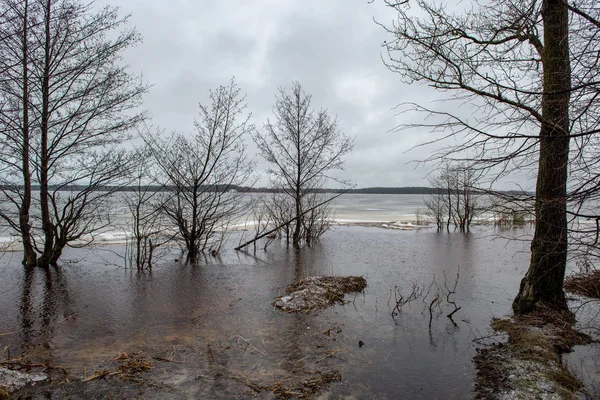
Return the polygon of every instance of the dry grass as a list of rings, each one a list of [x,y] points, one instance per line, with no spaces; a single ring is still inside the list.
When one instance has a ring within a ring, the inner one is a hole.
[[[525,316],[517,317],[510,319],[500,319],[494,318],[491,325],[494,330],[505,332],[509,335],[509,343],[526,348],[537,345],[549,345],[551,351],[565,352],[576,345],[590,344],[591,337],[573,328],[574,319],[572,313],[540,308],[535,312]]]
[[[341,374],[337,371],[317,371],[304,381],[296,381],[292,380],[284,381],[279,381],[271,383],[260,383],[234,376],[228,377],[244,384],[253,391],[259,394],[265,394],[262,392],[271,392],[279,399],[290,399],[294,398],[305,399],[311,399],[324,388],[332,382],[341,381]]]
[[[581,274],[570,276],[565,279],[564,288],[569,292],[587,297],[600,299],[600,269],[587,274]]]
[[[107,369],[96,370],[94,374],[83,379],[82,382],[88,382],[110,376],[117,376],[122,379],[135,379],[139,378],[141,374],[148,371],[153,368],[153,363],[140,353],[132,353],[130,354],[123,352],[115,359],[120,365],[115,370]]]
[[[130,354],[126,353],[120,353],[116,360],[120,362],[118,369],[119,377],[126,379],[131,379],[139,376],[141,373],[146,372],[153,368],[153,363],[144,356],[139,353],[134,353]]]

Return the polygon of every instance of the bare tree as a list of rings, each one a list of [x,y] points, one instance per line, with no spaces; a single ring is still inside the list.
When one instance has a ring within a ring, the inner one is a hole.
[[[292,233],[291,230],[291,222],[294,217],[294,206],[292,198],[284,193],[279,193],[275,192],[269,197],[264,199],[263,206],[269,216],[269,220],[273,221],[273,225],[282,227],[275,233],[280,237],[285,236],[286,243],[289,244]]]
[[[444,7],[425,0],[416,0],[409,9],[406,1],[386,3],[396,11],[398,18],[392,26],[386,28],[393,38],[385,44],[389,55],[387,66],[409,82],[423,82],[449,95],[444,109],[434,110],[419,104],[409,104],[407,110],[424,112],[432,116],[428,123],[418,125],[442,133],[442,137],[460,137],[461,144],[437,151],[430,159],[454,159],[463,162],[470,168],[491,170],[498,179],[518,170],[529,170],[537,176],[535,203],[535,228],[530,265],[514,304],[514,311],[519,314],[528,313],[543,304],[566,309],[563,286],[567,257],[567,194],[569,166],[588,170],[593,177],[600,172],[589,163],[582,167],[582,162],[593,148],[588,146],[599,131],[598,108],[598,53],[600,49],[598,16],[600,12],[593,1],[581,0],[568,4],[563,0],[538,0],[473,3],[473,8],[457,15],[449,13]],[[466,104],[478,112],[470,116],[462,116],[447,106],[452,103]],[[595,192],[596,183],[587,182],[572,192],[579,196],[588,191]],[[577,150],[569,152],[572,143],[577,143]]]
[[[438,231],[442,230],[444,226],[444,219],[446,215],[446,209],[447,209],[443,194],[437,185],[436,179],[430,180],[432,187],[433,187],[439,190],[437,192],[430,195],[424,199],[424,203],[426,211],[425,212],[429,220],[433,221],[436,225]]]
[[[320,206],[316,206],[326,200],[326,194],[320,193],[316,191],[313,191],[306,194],[304,200],[304,205],[303,210],[306,211],[302,220],[303,226],[301,231],[302,233],[301,240],[304,240],[309,246],[313,240],[317,239],[325,233],[330,227],[333,211],[331,202],[326,202]]]
[[[452,218],[452,188],[448,179],[449,175],[446,170],[442,170],[438,173],[429,177],[430,186],[437,191],[424,199],[424,204],[426,208],[426,215],[436,224],[438,232],[445,227],[448,231]]]
[[[120,193],[123,197],[131,218],[127,223],[127,228],[131,231],[127,245],[126,263],[131,266],[135,265],[138,271],[152,270],[153,262],[165,253],[158,250],[174,238],[174,234],[168,227],[168,222],[162,210],[162,205],[167,194],[157,180],[156,166],[150,149],[146,148],[136,155],[137,163],[133,178],[133,183],[128,191]]]
[[[353,141],[337,129],[336,123],[325,110],[316,111],[311,108],[311,96],[306,94],[299,82],[294,82],[290,93],[280,87],[274,108],[275,122],[267,121],[264,127],[264,132],[255,132],[254,139],[262,156],[271,166],[269,170],[273,185],[292,199],[294,203],[293,228],[292,242],[295,247],[303,240],[315,239],[312,234],[321,235],[322,229],[308,231],[304,211],[311,207],[306,203],[309,199],[308,194],[323,187],[332,178],[327,175],[330,171],[343,168],[343,157],[353,148]]]
[[[106,191],[106,186],[122,184],[131,167],[128,154],[117,147],[128,137],[127,132],[145,117],[135,110],[146,88],[141,79],[130,74],[119,62],[119,53],[141,40],[135,30],[126,29],[116,34],[127,23],[127,18],[119,18],[116,9],[108,7],[96,12],[91,4],[85,5],[73,0],[1,0],[0,5],[0,139],[2,145],[0,156],[3,201],[10,206],[0,212],[0,216],[22,238],[25,264],[44,266],[57,263],[65,247],[77,241],[91,242],[95,232],[107,223],[106,202],[110,193]]]
[[[262,249],[265,251],[275,238],[281,237],[281,231],[272,231],[273,227],[279,226],[278,216],[281,214],[275,212],[271,207],[276,202],[267,196],[271,194],[261,194],[252,197],[251,204],[252,212],[246,217],[252,219],[251,224],[252,230],[249,230],[254,238],[267,236]],[[247,240],[247,236],[244,234],[240,237],[238,245],[240,245]],[[256,240],[251,242],[253,246],[253,252],[256,253],[258,240]],[[248,220],[246,220],[245,226],[248,227]]]
[[[453,166],[446,164],[440,169],[439,173],[430,178],[430,184],[436,189],[436,193],[432,194],[425,201],[428,216],[435,222],[440,231],[445,224],[448,231],[452,222],[455,228],[462,232],[469,232],[470,226],[478,212],[478,198],[477,187],[479,179],[478,171],[470,170],[461,165]]]
[[[529,193],[493,193],[489,194],[489,203],[486,208],[486,211],[494,214],[494,224],[502,228],[509,228],[523,226],[534,223],[534,198]]]
[[[217,254],[221,249],[222,241],[219,236],[235,218],[239,217],[241,212],[245,211],[242,194],[236,190],[239,185],[252,185],[249,180],[253,171],[253,164],[246,159],[244,138],[254,129],[245,113],[245,99],[233,79],[228,86],[221,86],[210,94],[211,106],[200,105],[199,119],[195,121],[195,130],[190,137],[176,133],[165,139],[161,139],[156,135],[148,135],[147,139],[164,177],[164,185],[171,194],[162,205],[162,210],[175,225],[178,232],[178,239],[182,241],[187,252],[187,261],[193,264],[198,263],[198,256],[206,251]]]
[[[479,194],[477,188],[480,177],[480,171],[473,170],[460,165],[451,169],[454,188],[453,192],[454,200],[453,217],[455,226],[462,232],[469,232],[471,223],[478,213],[478,204]]]

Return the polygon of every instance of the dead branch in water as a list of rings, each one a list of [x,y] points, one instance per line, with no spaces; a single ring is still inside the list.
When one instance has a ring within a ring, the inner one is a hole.
[[[429,306],[429,312],[430,316],[429,321],[429,328],[431,331],[431,327],[433,315],[433,308],[434,310],[435,306],[439,306],[440,300],[439,294],[436,293],[435,297],[434,298],[431,302]]]
[[[395,305],[391,313],[392,317],[396,316],[401,312],[401,308],[405,305],[423,296],[424,288],[420,286],[415,282],[413,282],[411,288],[410,294],[406,297],[402,294],[401,289],[398,285],[394,285],[394,289]]]
[[[410,295],[406,296],[402,293],[400,285],[394,285],[393,289],[390,289],[390,295],[388,299],[388,306],[392,307],[391,312],[392,319],[399,315],[403,306],[417,299],[422,299],[424,305],[423,314],[428,310],[429,314],[429,328],[431,328],[434,310],[438,307],[440,315],[443,311],[441,306],[444,299],[448,305],[454,308],[446,315],[456,327],[456,323],[453,319],[454,314],[461,309],[451,297],[452,295],[456,294],[458,284],[460,277],[460,269],[458,269],[456,275],[453,286],[449,288],[447,277],[445,271],[443,272],[444,278],[443,286],[438,284],[434,276],[431,283],[427,288],[419,285],[415,282],[412,283]],[[433,292],[433,297],[430,302],[427,300]],[[431,289],[436,288],[435,292]]]
[[[444,272],[444,288],[446,291],[446,299],[447,303],[454,306],[454,310],[450,312],[447,316],[452,322],[456,327],[456,324],[452,317],[455,313],[461,309],[453,300],[449,300],[451,295],[456,293],[457,286],[460,276],[460,268],[458,267],[456,276],[453,287],[450,291],[447,285],[447,281],[445,271]]]

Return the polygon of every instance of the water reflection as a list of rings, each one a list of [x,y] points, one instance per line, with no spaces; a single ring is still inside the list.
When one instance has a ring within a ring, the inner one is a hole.
[[[168,366],[169,375],[156,367],[153,377],[171,383],[192,398],[224,398],[240,394],[239,382],[230,380],[231,375],[261,382],[280,380],[307,370],[340,370],[344,383],[332,385],[331,396],[352,395],[357,397],[462,398],[471,396],[474,370],[471,360],[474,353],[472,339],[489,325],[490,318],[508,313],[514,292],[527,265],[527,256],[519,242],[494,242],[481,233],[409,232],[357,227],[334,230],[310,248],[295,249],[276,243],[256,255],[226,252],[221,259],[208,258],[196,266],[168,261],[154,267],[152,273],[140,273],[90,261],[77,263],[63,269],[25,269],[15,263],[7,277],[8,288],[13,280],[21,286],[1,299],[0,326],[9,331],[19,331],[18,340],[0,336],[0,341],[9,341],[12,350],[38,348],[48,343],[45,356],[75,371],[93,368],[105,360],[113,360],[119,352],[143,351],[152,356],[165,357],[177,361]],[[283,314],[270,305],[290,284],[307,276],[364,275],[369,283],[366,292],[344,306],[337,306],[317,314]],[[460,278],[453,298],[461,309],[454,317],[455,325],[442,313],[436,312],[429,327],[428,303],[418,300],[403,308],[395,320],[387,303],[394,285],[409,291],[412,283],[428,286],[434,277],[442,287],[445,273],[448,287],[452,288],[459,265]],[[76,250],[72,256],[94,260],[83,250]],[[159,392],[156,397],[170,397]]]
[[[23,267],[22,288],[19,308],[21,325],[18,347],[25,354],[34,352],[43,354],[46,358],[50,358],[50,342],[54,339],[56,324],[74,316],[71,310],[71,301],[66,277],[60,267],[41,268],[31,267]]]
[[[303,337],[309,327],[307,324],[307,314],[297,313],[284,318],[279,324],[282,329],[281,340],[278,346],[283,349],[282,366],[284,370],[292,374],[303,368],[304,364],[303,361],[309,356],[303,348]],[[279,283],[286,286],[290,284],[301,280],[310,275],[314,275],[309,272],[310,268],[307,264],[307,254],[312,252],[310,248],[290,248],[290,251],[286,252],[286,262],[284,268],[288,268],[293,269],[293,280],[286,280]]]
[[[21,336],[22,344],[24,348],[29,346],[32,340],[33,322],[34,321],[32,299],[32,288],[35,269],[32,267],[25,267],[25,274],[23,278],[23,285],[20,309],[21,321]]]

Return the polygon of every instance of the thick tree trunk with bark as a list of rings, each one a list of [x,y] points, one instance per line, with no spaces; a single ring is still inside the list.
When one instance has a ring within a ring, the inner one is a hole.
[[[566,309],[566,303],[563,288],[567,257],[567,221],[566,196],[569,153],[569,105],[571,84],[568,33],[568,24],[569,20],[567,4],[561,0],[545,0],[543,4],[544,36],[545,40],[543,56],[544,74],[544,88],[542,102],[543,121],[540,134],[540,149],[535,208],[536,224],[534,236],[531,246],[531,259],[529,269],[521,283],[520,290],[513,304],[513,311],[518,314],[523,314],[533,311],[539,304]]]

